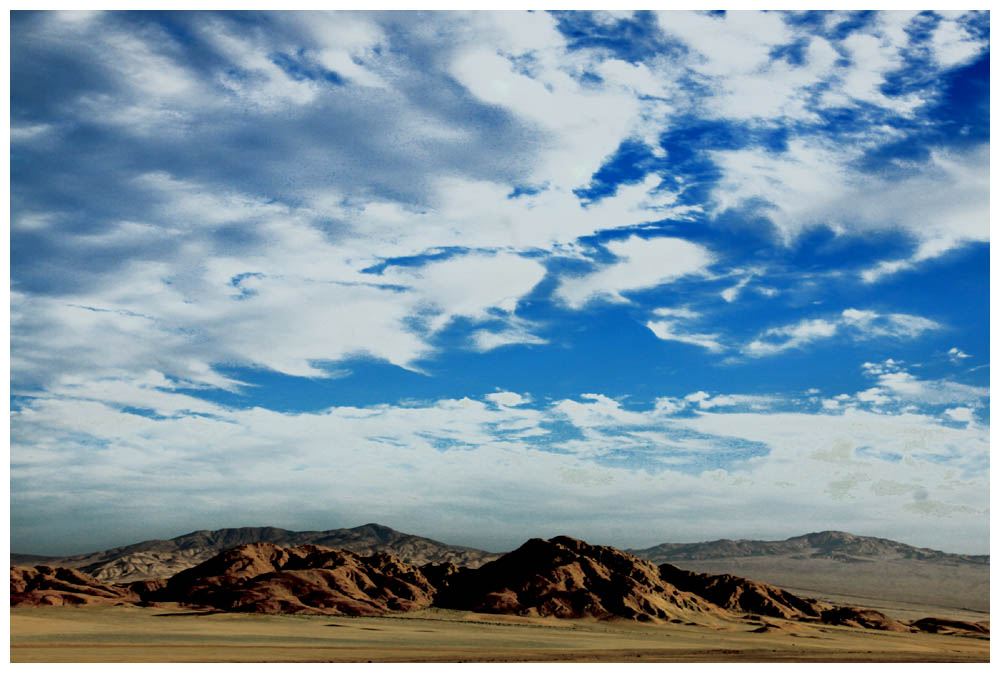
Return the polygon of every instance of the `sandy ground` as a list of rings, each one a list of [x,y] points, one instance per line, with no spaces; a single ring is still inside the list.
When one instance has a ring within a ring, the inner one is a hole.
[[[773,619],[711,622],[704,625],[650,625],[489,616],[434,608],[400,616],[374,618],[231,614],[193,611],[177,608],[99,607],[11,608],[11,662],[258,662],[313,661],[333,662],[502,661],[626,662],[667,661],[755,662],[768,661],[948,661],[989,661],[989,640],[927,634],[889,633],[839,627],[805,625]],[[762,633],[753,632],[766,622],[774,628]]]

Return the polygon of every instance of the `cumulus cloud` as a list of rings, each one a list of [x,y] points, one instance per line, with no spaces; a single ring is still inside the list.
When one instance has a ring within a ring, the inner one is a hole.
[[[963,359],[971,357],[966,353],[956,347],[954,347],[948,350],[948,355],[951,360],[956,363]]]
[[[946,409],[944,413],[950,418],[955,421],[969,423],[973,421],[973,409],[966,407],[957,407],[955,408]]]
[[[524,405],[531,401],[530,396],[520,395],[522,394],[506,391],[500,391],[485,395],[484,398],[502,407],[508,407]]]
[[[628,302],[622,293],[655,287],[687,275],[703,274],[715,258],[705,247],[679,238],[657,238],[647,239],[637,236],[632,236],[627,239],[612,241],[604,246],[618,259],[613,263],[583,276],[564,278],[556,294],[571,308],[580,308],[591,300],[602,299],[615,302]]]

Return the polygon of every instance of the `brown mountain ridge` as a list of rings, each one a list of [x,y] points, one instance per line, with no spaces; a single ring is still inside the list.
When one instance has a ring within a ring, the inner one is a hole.
[[[836,531],[822,531],[778,541],[732,540],[692,543],[666,543],[644,549],[625,550],[656,565],[667,563],[702,573],[754,578],[800,595],[805,594],[837,602],[864,601],[910,603],[989,613],[989,556],[954,554],[911,546],[899,542]],[[66,557],[45,557],[11,553],[11,565],[77,568],[108,584],[168,577],[206,561],[222,551],[243,544],[265,542],[284,547],[309,545],[345,549],[364,556],[384,551],[407,563],[422,567],[431,574],[449,572],[446,567],[477,567],[501,554],[447,544],[373,523],[353,528],[299,532],[273,527],[233,528],[197,531],[168,540],[151,540],[109,550]],[[442,564],[437,570],[425,568],[430,563]]]
[[[389,553],[409,563],[450,562],[460,566],[475,567],[500,555],[473,548],[446,544],[435,540],[405,533],[374,523],[369,523],[358,527],[320,531],[293,531],[272,527],[250,527],[195,531],[169,540],[156,539],[97,552],[63,557],[51,557],[23,554],[11,554],[11,565],[45,565],[79,569],[102,581],[121,582],[170,577],[211,558],[220,552],[241,545],[255,543],[269,543],[284,547],[311,545],[350,550],[359,554]]]
[[[773,616],[788,620],[894,631],[922,631],[988,637],[988,624],[929,618],[907,622],[896,621],[875,610],[846,606],[836,606],[797,596],[774,586],[734,576],[716,576],[685,571],[669,564],[659,566],[612,547],[598,546],[563,536],[548,540],[532,539],[513,552],[475,568],[461,568],[448,562],[432,562],[418,568],[383,552],[369,555],[311,545],[287,548],[270,543],[245,544],[223,552],[168,579],[107,585],[77,570],[45,567],[11,569],[11,605],[74,605],[96,602],[148,605],[152,602],[171,602],[226,611],[369,616],[434,607],[490,613],[545,617],[701,624],[715,620],[737,620],[753,616]]]

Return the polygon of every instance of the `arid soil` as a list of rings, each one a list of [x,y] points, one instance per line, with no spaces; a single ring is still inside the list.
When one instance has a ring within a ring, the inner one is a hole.
[[[11,662],[273,662],[296,661],[359,662],[479,661],[590,662],[760,662],[764,661],[939,662],[989,661],[989,640],[944,635],[875,631],[838,626],[801,624],[772,618],[712,621],[699,626],[489,615],[433,608],[385,617],[360,617],[269,615],[188,610],[171,605],[155,608],[100,606],[11,608]]]

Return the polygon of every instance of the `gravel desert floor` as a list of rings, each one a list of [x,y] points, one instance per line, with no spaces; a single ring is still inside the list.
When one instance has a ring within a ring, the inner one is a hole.
[[[11,662],[522,662],[753,662],[776,661],[831,662],[989,662],[989,639],[915,633],[895,633],[758,618],[690,624],[647,624],[511,617],[432,609],[388,617],[344,617],[235,614],[167,607],[39,607],[11,609]]]

